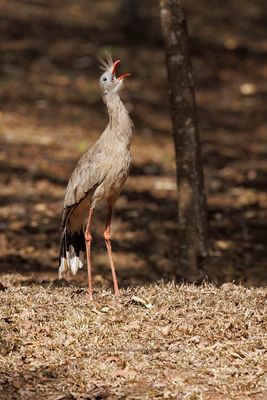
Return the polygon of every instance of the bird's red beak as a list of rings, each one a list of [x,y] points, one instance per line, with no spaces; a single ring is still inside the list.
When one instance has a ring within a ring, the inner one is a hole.
[[[130,73],[126,73],[117,78],[117,80],[121,80],[131,75]]]
[[[116,73],[116,68],[117,70],[118,64],[122,61],[118,60],[114,62],[112,70],[112,76],[114,77]],[[132,75],[128,73],[126,73],[122,75],[117,78],[117,80],[121,80],[127,77],[128,76]]]
[[[112,75],[115,76],[116,72],[116,70],[118,66],[121,61],[122,60],[118,60],[114,62],[112,70]]]

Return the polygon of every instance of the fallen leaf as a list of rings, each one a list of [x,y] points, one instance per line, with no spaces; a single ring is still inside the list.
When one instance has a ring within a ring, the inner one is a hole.
[[[236,284],[235,286],[232,282],[228,282],[223,284],[222,283],[221,289],[224,291],[230,291],[236,288]]]
[[[110,308],[106,306],[104,307],[103,307],[99,310],[104,313],[108,313],[110,310]]]
[[[162,326],[161,331],[163,336],[168,336],[170,333],[171,329],[171,325],[167,325],[163,327]]]
[[[133,296],[131,299],[132,302],[142,305],[149,309],[150,309],[154,306],[152,304],[147,302],[146,300],[142,298],[137,296]]]

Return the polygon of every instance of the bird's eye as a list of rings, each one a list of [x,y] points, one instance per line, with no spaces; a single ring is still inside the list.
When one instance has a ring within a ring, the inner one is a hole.
[[[104,76],[103,81],[107,81],[107,78],[105,77]]]

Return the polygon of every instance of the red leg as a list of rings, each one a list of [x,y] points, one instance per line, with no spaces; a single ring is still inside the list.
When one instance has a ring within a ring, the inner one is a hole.
[[[112,252],[111,241],[110,230],[112,214],[112,207],[109,205],[107,222],[106,225],[104,233],[104,236],[108,253],[110,263],[112,274],[114,286],[115,296],[119,296],[120,294],[117,281],[115,266],[113,261]]]
[[[85,235],[84,233],[86,245],[87,262],[88,276],[88,292],[90,300],[93,300],[92,289],[92,278],[91,259],[91,246],[92,238],[90,230],[91,222],[92,221],[93,209],[91,208],[90,207],[89,212],[88,221],[86,226]]]

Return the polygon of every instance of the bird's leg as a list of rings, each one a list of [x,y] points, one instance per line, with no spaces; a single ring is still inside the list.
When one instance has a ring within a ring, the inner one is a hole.
[[[104,233],[104,236],[107,249],[110,263],[112,274],[114,286],[115,296],[119,296],[120,294],[117,281],[115,266],[113,260],[112,254],[111,239],[110,232],[112,213],[112,205],[111,207],[109,204],[107,221]]]
[[[85,232],[84,236],[85,236],[86,249],[87,259],[88,280],[88,292],[90,300],[93,300],[92,289],[92,278],[91,259],[91,248],[92,236],[90,230],[91,222],[92,220],[93,210],[91,207],[89,210],[89,214]]]

